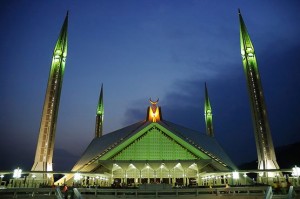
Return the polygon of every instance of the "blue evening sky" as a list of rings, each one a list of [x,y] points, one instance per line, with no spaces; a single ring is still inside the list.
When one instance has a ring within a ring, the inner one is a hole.
[[[215,136],[236,164],[256,159],[256,152],[247,87],[240,54],[238,8],[240,8],[255,48],[266,101],[273,141],[275,146],[286,145],[300,140],[299,104],[300,78],[299,56],[300,52],[300,1],[268,1],[174,0],[102,0],[96,1],[62,0],[46,1],[5,0],[0,2],[0,68],[0,111],[0,170],[13,169],[18,166],[29,170],[33,163],[43,105],[53,49],[67,11],[69,9],[68,54],[58,117],[54,158],[54,169],[70,168],[94,137],[95,115],[101,84],[104,83],[104,103],[105,107],[104,126],[104,133],[108,133],[145,118],[149,98],[158,99],[165,119],[205,133],[205,128],[203,107],[204,101],[204,82],[207,82],[214,118]]]

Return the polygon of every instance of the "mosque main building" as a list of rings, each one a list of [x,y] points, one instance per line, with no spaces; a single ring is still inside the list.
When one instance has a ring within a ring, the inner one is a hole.
[[[195,185],[201,183],[199,176],[207,172],[218,172],[225,171],[230,172],[236,169],[236,167],[214,137],[203,134],[173,123],[163,119],[162,110],[155,102],[151,101],[151,105],[148,108],[146,120],[141,121],[121,129],[93,139],[79,160],[74,166],[72,171],[77,172],[90,172],[100,174],[105,174],[101,177],[112,181],[110,183],[121,184],[127,184],[160,183],[186,185]],[[226,179],[220,176],[219,183],[226,184]]]
[[[145,119],[110,133],[102,134],[104,114],[103,87],[102,85],[96,115],[95,136],[73,168],[71,172],[56,182],[71,184],[77,177],[84,184],[98,184],[102,186],[107,186],[125,184],[134,186],[147,183],[162,183],[176,185],[184,185],[188,186],[213,184],[224,185],[233,179],[231,175],[237,168],[215,138],[213,130],[213,117],[206,84],[205,85],[205,97],[204,108],[206,127],[206,134],[195,131],[166,120],[163,116],[163,109],[158,105],[158,101],[149,100],[151,105],[145,111]],[[38,141],[32,172],[44,172],[53,171],[52,164],[56,127],[60,97],[67,54],[67,38],[68,18],[67,14],[54,50],[42,116]],[[279,169],[276,159],[270,131],[260,78],[253,46],[240,12],[239,11],[241,51],[250,99],[258,157],[258,170]]]

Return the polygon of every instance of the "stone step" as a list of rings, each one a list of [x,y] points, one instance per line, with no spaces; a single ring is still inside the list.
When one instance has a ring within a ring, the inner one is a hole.
[[[274,195],[273,194],[272,199],[286,199],[289,197],[286,195]]]

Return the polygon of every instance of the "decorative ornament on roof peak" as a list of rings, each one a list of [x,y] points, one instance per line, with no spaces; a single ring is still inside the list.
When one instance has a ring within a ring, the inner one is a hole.
[[[156,101],[152,101],[151,97],[149,100],[152,105],[156,105],[159,101],[159,97]]]
[[[161,116],[161,109],[157,104],[159,101],[159,97],[156,101],[152,101],[151,97],[149,100],[149,101],[151,105],[148,107],[147,120],[149,121],[156,122],[161,120],[162,119]]]

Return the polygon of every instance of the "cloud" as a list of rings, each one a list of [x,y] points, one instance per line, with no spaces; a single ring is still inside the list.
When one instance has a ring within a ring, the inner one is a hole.
[[[292,143],[296,140],[300,140],[300,136],[298,133],[300,126],[298,120],[298,116],[300,109],[298,102],[300,98],[299,94],[300,86],[300,71],[297,58],[300,52],[300,44],[295,44],[291,45],[287,44],[276,44],[280,46],[273,51],[265,50],[257,56],[267,107],[271,132],[275,146],[279,146]],[[246,81],[241,62],[234,65],[225,65],[221,68],[229,68],[238,70],[234,75],[230,75],[227,71],[223,71],[225,75],[219,75],[207,79],[208,89],[213,111],[215,135],[217,139],[236,163],[239,164],[256,158],[256,150]],[[203,109],[204,99],[204,77],[190,79],[184,79],[176,81],[160,102],[164,119],[199,131],[205,133],[204,113]],[[144,118],[146,113],[145,107],[142,108],[131,108],[126,111],[132,123],[136,119]],[[135,107],[141,107],[136,102]]]

